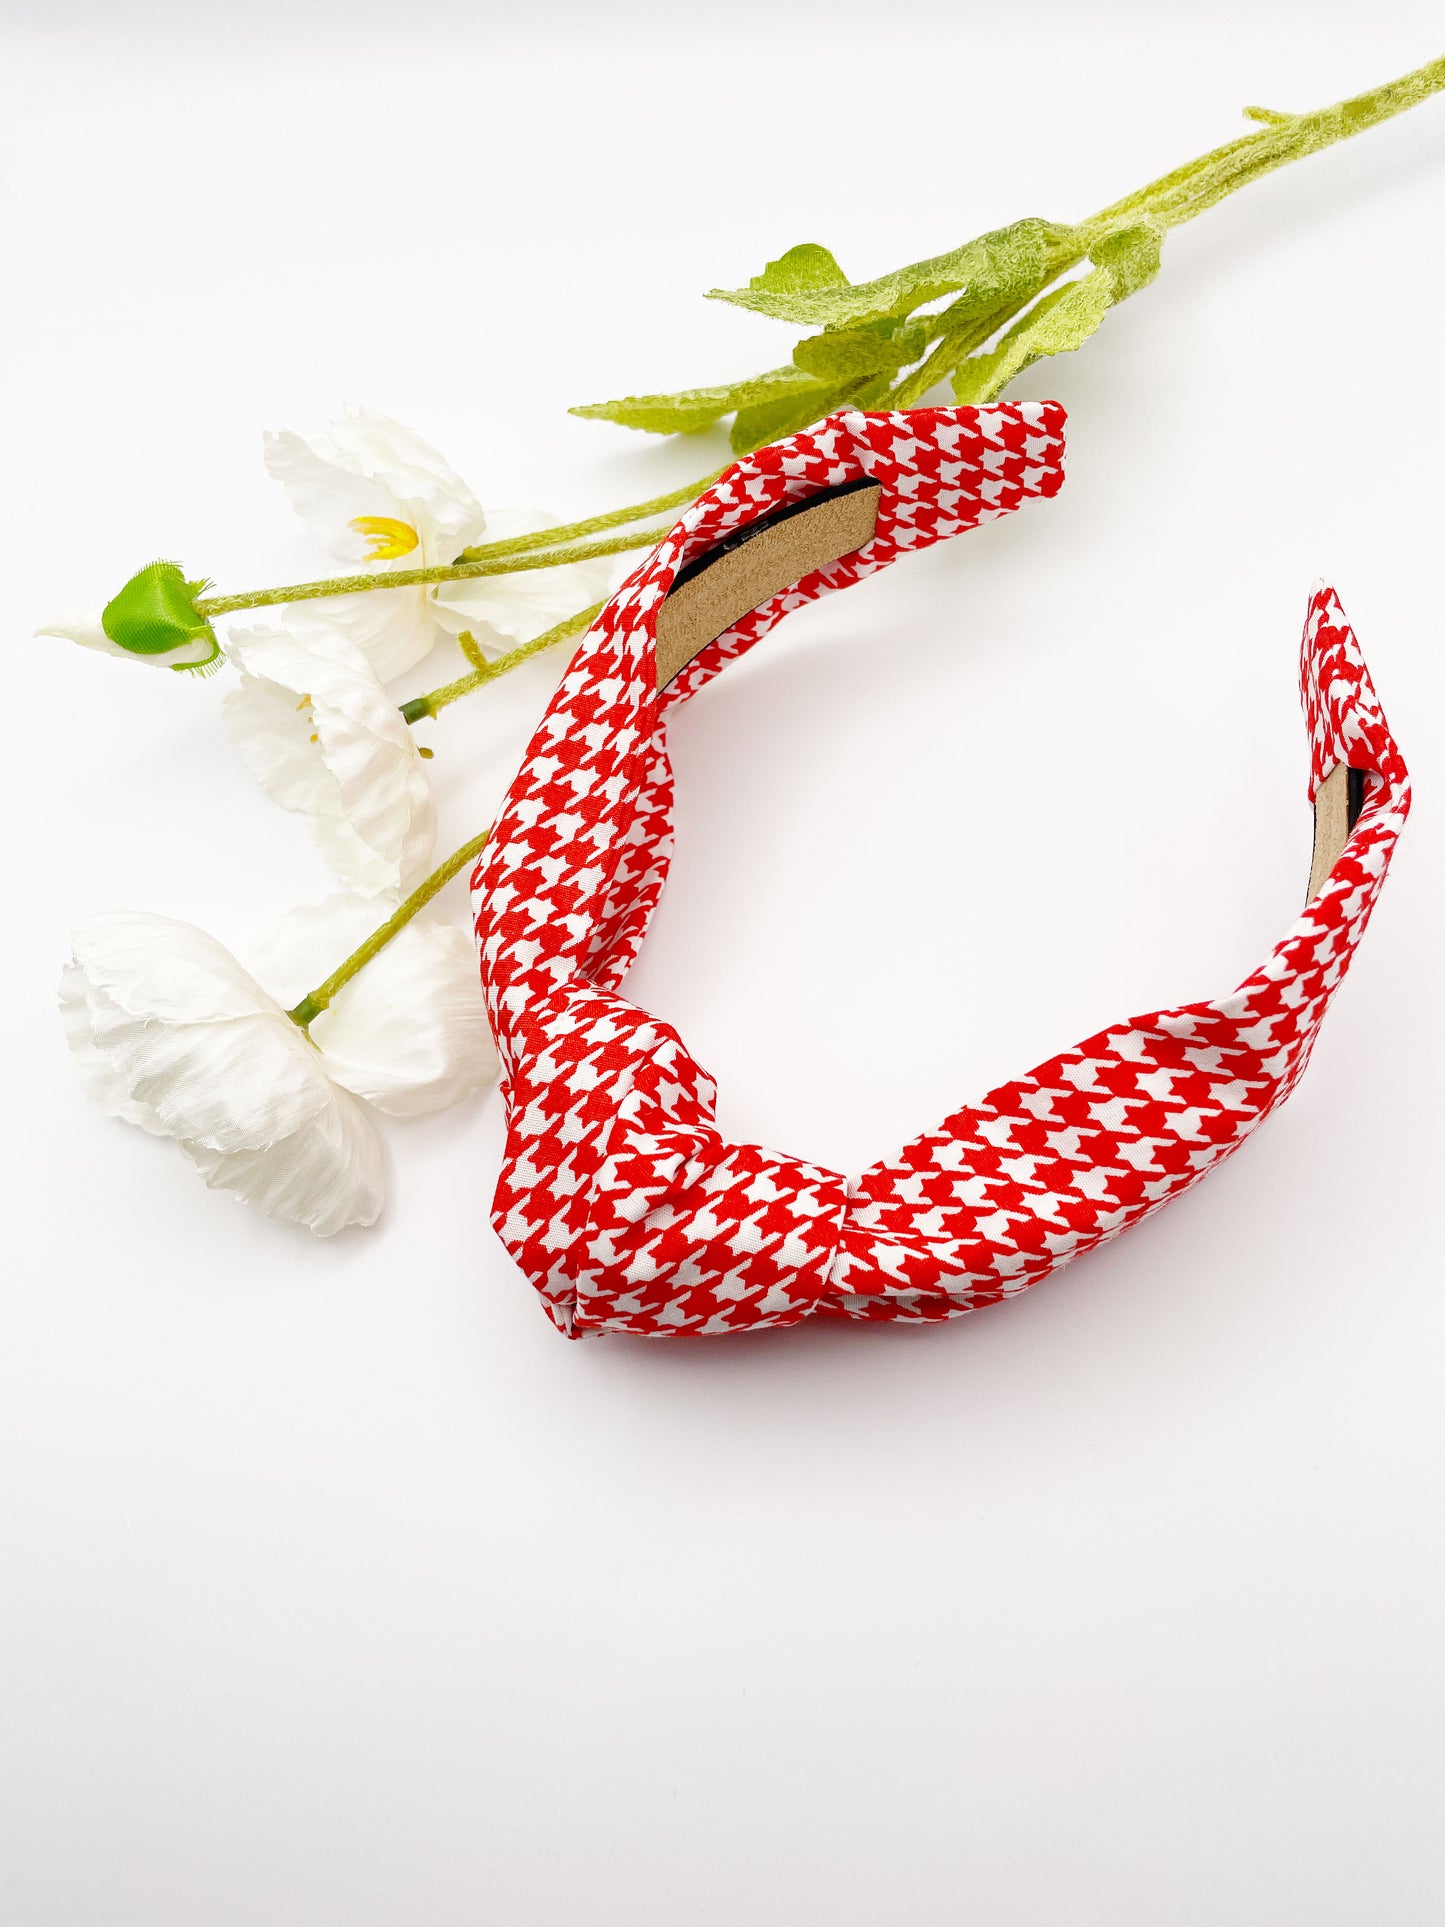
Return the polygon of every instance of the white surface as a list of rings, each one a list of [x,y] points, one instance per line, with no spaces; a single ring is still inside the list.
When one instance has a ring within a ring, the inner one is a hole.
[[[236,586],[295,578],[317,559],[259,464],[259,431],[366,398],[427,432],[488,498],[580,513],[670,486],[719,457],[568,419],[567,403],[774,366],[790,334],[700,297],[803,238],[825,240],[862,277],[1025,213],[1076,217],[1239,130],[1242,104],[1316,105],[1441,51],[1431,6],[963,10],[852,6],[597,13],[541,8],[100,7],[13,9],[4,87],[7,754],[7,1278],[0,1335],[0,1473],[5,1489],[2,1917],[14,1926],[725,1927],[1435,1922],[1442,1888],[1441,915],[1440,319],[1445,100],[1264,183],[1168,241],[1163,275],[1076,357],[1016,385],[1071,408],[1065,493],[797,617],[679,719],[680,858],[630,991],[674,1020],[722,1083],[725,1126],[850,1169],[997,1079],[1123,1013],[1220,991],[1249,970],[1295,914],[1310,858],[1294,652],[1312,578],[1336,580],[1416,777],[1418,808],[1382,904],[1299,1094],[1244,1153],[1169,1212],[1006,1307],[937,1331],[817,1328],[707,1346],[558,1340],[485,1223],[501,1131],[497,1099],[391,1134],[392,1198],[381,1229],[320,1246],[206,1192],[176,1152],[97,1117],[73,1084],[52,1000],[69,921],[93,907],[140,906],[192,919],[231,942],[327,885],[304,829],[249,787],[222,735],[218,684],[145,673],[25,637],[56,604],[97,602],[156,552]],[[492,811],[555,669],[453,710],[432,728],[446,848]]]

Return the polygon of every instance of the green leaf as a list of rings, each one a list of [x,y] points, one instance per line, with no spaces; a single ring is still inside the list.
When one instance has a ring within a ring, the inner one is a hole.
[[[812,386],[815,379],[798,367],[787,366],[728,384],[680,391],[676,393],[627,397],[611,401],[575,406],[568,412],[584,418],[610,421],[627,427],[658,434],[699,431],[739,408],[776,399]]]
[[[1112,301],[1111,282],[1107,270],[1098,269],[1049,293],[987,354],[970,356],[961,363],[953,376],[953,392],[960,403],[978,403],[995,398],[1014,376],[1039,359],[1077,349],[1100,324]]]
[[[1090,248],[1090,258],[1097,267],[1108,270],[1113,280],[1115,303],[1136,292],[1154,278],[1160,269],[1164,231],[1161,225],[1150,219],[1113,230]]]
[[[101,625],[106,636],[120,647],[136,655],[162,656],[184,649],[187,658],[175,667],[200,669],[219,659],[220,648],[209,621],[196,610],[195,601],[211,585],[204,580],[188,581],[177,563],[157,560],[132,577],[102,611]],[[209,653],[198,652],[196,644],[209,644]]]
[[[1066,282],[1043,297],[1003,338],[991,353],[970,356],[960,363],[953,377],[953,391],[958,402],[973,403],[994,399],[1015,375],[1039,359],[1076,350],[1098,328],[1109,308],[1147,284],[1159,270],[1164,230],[1148,220],[1114,230],[1090,248],[1094,267],[1083,277]]]
[[[927,317],[923,322],[915,323],[905,318],[887,318],[863,325],[861,332],[876,333],[893,344],[899,354],[901,366],[921,358],[940,330],[935,317]]]
[[[769,294],[786,295],[848,286],[847,277],[829,250],[819,244],[803,243],[792,248],[779,258],[768,263],[763,273],[751,279],[749,290]]]
[[[1050,252],[1067,242],[1072,230],[1031,218],[983,236],[945,254],[927,259],[864,284],[776,282],[768,279],[777,263],[743,290],[712,290],[710,296],[778,319],[835,329],[851,328],[886,317],[907,315],[919,306],[942,295],[968,289],[981,308],[994,303],[1004,286],[1046,274]]]
[[[969,283],[964,291],[931,319],[931,332],[938,335],[960,335],[995,314],[1002,320],[1039,294],[1062,270],[1082,257],[1082,242],[1076,242],[1074,230],[1039,221],[1024,221],[982,239],[988,250],[989,269]]]
[[[925,355],[931,337],[958,335],[961,353],[991,325],[1031,299],[1064,262],[1076,258],[1074,230],[1028,219],[870,284],[849,285],[830,252],[806,243],[775,260],[743,291],[723,297],[760,311],[824,326],[795,346],[792,366],[730,384],[582,406],[572,413],[657,433],[691,432],[735,412],[731,443],[740,454],[794,432],[849,401],[867,407],[885,398],[890,379]],[[1093,273],[1050,292],[991,353],[962,360],[953,379],[959,400],[989,399],[1033,360],[1077,347],[1099,324],[1109,305],[1142,287],[1158,270],[1163,230],[1148,220],[1118,227],[1093,246]],[[947,308],[920,321],[908,320],[912,307],[950,290],[960,292]]]
[[[838,381],[863,378],[877,374],[890,375],[917,356],[906,351],[907,345],[864,329],[854,331],[825,333],[805,338],[794,349],[794,364],[817,378]]]
[[[852,399],[858,386],[855,378],[843,383],[811,382],[808,388],[788,396],[740,409],[733,424],[730,440],[734,453],[744,454],[798,431]]]

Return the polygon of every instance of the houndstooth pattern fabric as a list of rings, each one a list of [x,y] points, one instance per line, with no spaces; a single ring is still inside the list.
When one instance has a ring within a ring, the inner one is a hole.
[[[715,1129],[715,1087],[671,1027],[618,994],[662,888],[671,849],[671,782],[665,717],[795,608],[920,548],[1055,492],[1062,482],[1063,411],[1051,402],[882,414],[846,413],[739,462],[712,487],[620,589],[579,648],[531,744],[472,880],[482,978],[501,1061],[509,1133],[492,1215],[498,1233],[564,1334],[718,1335],[824,1315],[921,1321],[953,1317],[1010,1296],[1158,1208],[1232,1152],[1294,1085],[1372,909],[1409,803],[1408,779],[1337,599],[1323,587],[1312,596],[1303,637],[1301,687],[1311,744],[1310,794],[1338,762],[1370,771],[1365,807],[1328,881],[1268,959],[1228,997],[1133,1018],[1100,1032],[951,1116],[855,1179],[759,1146],[728,1144]],[[679,570],[733,532],[780,506],[867,476],[882,484],[875,536],[865,546],[770,599],[706,647],[662,693],[656,690],[654,639],[658,610]]]

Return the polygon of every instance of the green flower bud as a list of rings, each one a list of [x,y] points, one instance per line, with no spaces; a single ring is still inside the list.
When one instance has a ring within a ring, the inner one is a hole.
[[[100,625],[110,641],[131,655],[165,659],[173,669],[205,670],[220,660],[220,646],[209,621],[196,610],[196,601],[211,584],[203,580],[187,581],[177,563],[157,560],[133,576],[103,610]]]

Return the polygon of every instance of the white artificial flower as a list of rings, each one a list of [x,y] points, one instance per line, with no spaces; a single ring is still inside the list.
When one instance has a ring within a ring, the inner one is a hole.
[[[380,1139],[361,1102],[330,1079],[316,1046],[217,941],[190,925],[146,914],[121,912],[89,917],[72,934],[72,961],[61,977],[61,1009],[83,1084],[105,1112],[177,1142],[212,1187],[233,1190],[267,1215],[307,1225],[320,1236],[376,1221],[384,1198]]]
[[[83,1085],[106,1113],[177,1142],[212,1187],[232,1191],[266,1215],[306,1226],[320,1236],[375,1222],[384,1199],[381,1147],[371,1107],[404,1117],[442,1108],[495,1073],[496,1062],[485,1020],[474,950],[463,931],[432,918],[413,920],[342,989],[306,1033],[219,942],[190,925],[143,913],[111,913],[87,918],[73,933],[73,955],[61,982],[61,1010]],[[343,897],[286,919],[271,945],[278,958],[326,947],[328,966],[340,961],[333,945],[354,944],[376,924],[378,906]]]
[[[265,438],[265,465],[327,549],[354,566],[371,566],[379,571],[451,565],[464,549],[550,525],[546,515],[486,517],[471,490],[430,445],[403,425],[375,411],[354,405],[320,432],[306,438],[291,431],[271,431]],[[556,568],[334,597],[326,601],[326,618],[364,651],[381,681],[391,681],[421,661],[442,638],[468,631],[491,653],[534,636],[606,594],[611,562],[603,558]]]
[[[436,815],[430,787],[411,731],[358,647],[305,604],[289,609],[286,620],[230,632],[228,654],[243,674],[222,705],[229,732],[248,770],[275,801],[307,815],[326,861],[341,880],[370,897],[398,890],[427,866],[435,845]]]

